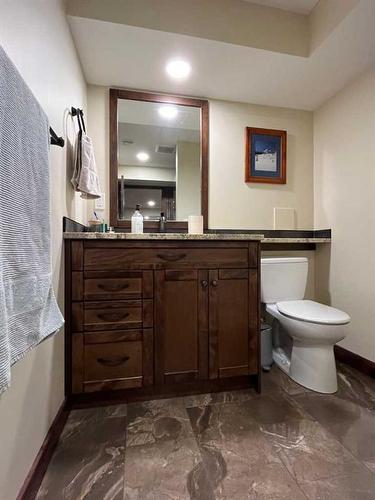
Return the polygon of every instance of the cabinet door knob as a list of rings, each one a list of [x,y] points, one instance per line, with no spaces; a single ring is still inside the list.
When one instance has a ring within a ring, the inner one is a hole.
[[[217,280],[213,280],[211,283],[211,284],[213,287],[217,287],[218,285],[218,284]]]
[[[202,287],[205,288],[208,286],[208,282],[207,280],[203,280],[201,283]]]

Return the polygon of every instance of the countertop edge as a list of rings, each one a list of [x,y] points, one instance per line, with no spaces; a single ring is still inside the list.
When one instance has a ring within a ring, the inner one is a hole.
[[[173,240],[178,241],[259,241],[262,243],[313,243],[317,244],[322,243],[331,243],[331,238],[318,238],[314,237],[310,238],[286,238],[268,238],[261,234],[228,233],[220,234],[207,233],[203,234],[171,233],[146,233],[142,234],[120,233],[106,233],[84,232],[65,232],[63,235],[64,239],[79,240],[112,240],[155,241],[169,241]]]
[[[314,237],[308,238],[310,237],[304,238],[289,238],[285,237],[287,238],[264,238],[260,241],[263,243],[312,243],[316,244],[323,243],[331,243],[331,238],[318,238]]]
[[[239,240],[246,241],[260,241],[264,238],[264,234],[214,234],[210,233],[200,234],[174,233],[145,233],[141,234],[123,233],[111,233],[89,232],[65,232],[63,235],[64,239],[77,239],[100,240],[126,240],[161,241],[165,240],[188,241],[220,241],[224,240],[233,241]]]

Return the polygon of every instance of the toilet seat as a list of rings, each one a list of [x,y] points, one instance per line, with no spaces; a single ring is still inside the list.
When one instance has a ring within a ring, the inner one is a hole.
[[[309,300],[294,300],[290,301],[285,301],[277,302],[276,306],[280,313],[293,319],[316,324],[337,325],[342,325],[350,322],[350,316],[344,312],[335,308]]]

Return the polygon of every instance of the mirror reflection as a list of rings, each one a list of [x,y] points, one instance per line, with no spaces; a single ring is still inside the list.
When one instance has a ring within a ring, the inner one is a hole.
[[[157,220],[163,212],[167,220],[186,220],[188,215],[201,215],[201,179],[200,108],[171,104],[121,99],[118,102],[118,217],[129,221],[138,203],[145,220]]]

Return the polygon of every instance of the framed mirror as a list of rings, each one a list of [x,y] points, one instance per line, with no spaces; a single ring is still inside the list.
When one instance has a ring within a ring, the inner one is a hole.
[[[208,102],[203,100],[159,94],[116,89],[110,89],[110,225],[128,231],[131,226],[130,219],[138,204],[144,218],[144,231],[158,231],[160,213],[166,217],[168,231],[182,231],[187,229],[187,219],[189,215],[203,215],[204,228],[207,228],[208,214]]]

